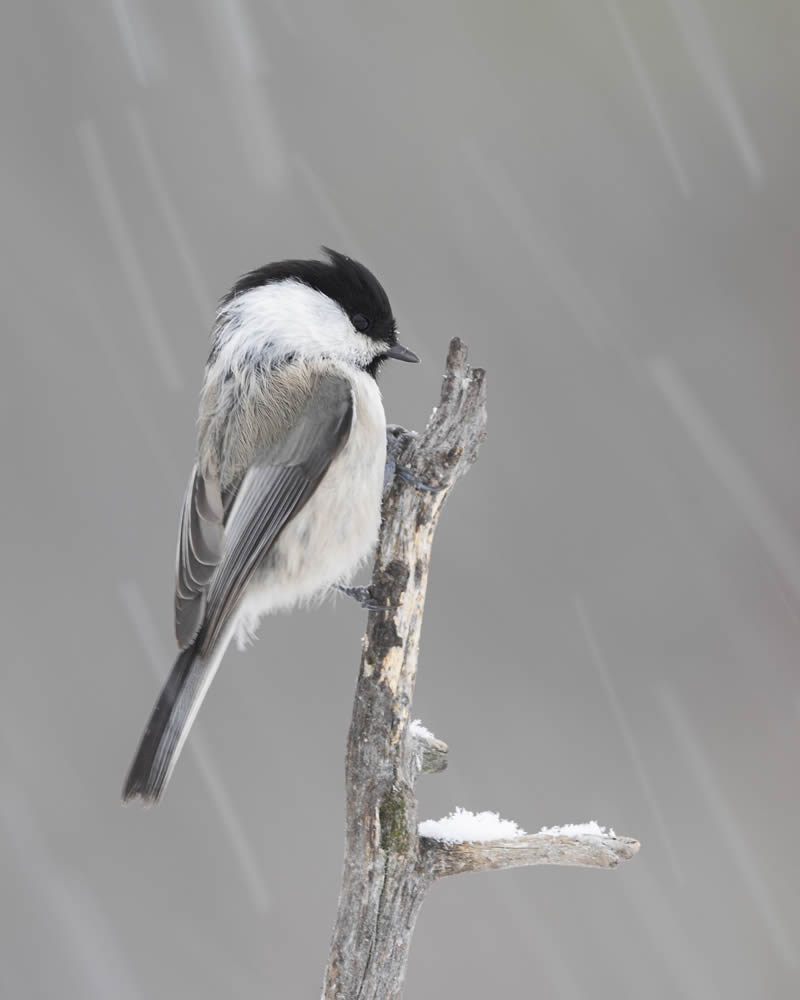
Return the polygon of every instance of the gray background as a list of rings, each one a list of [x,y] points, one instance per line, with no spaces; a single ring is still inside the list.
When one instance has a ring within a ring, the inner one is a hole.
[[[128,998],[311,997],[319,992],[337,896],[342,848],[342,757],[364,614],[348,602],[265,622],[252,650],[227,657],[160,808],[121,808],[121,781],[172,654],[171,592],[177,512],[192,459],[196,400],[215,300],[240,272],[275,258],[314,255],[323,241],[363,258],[388,286],[404,339],[425,364],[387,369],[383,385],[389,419],[419,428],[435,399],[448,338],[459,333],[490,374],[490,434],[478,464],[450,501],[435,542],[415,712],[451,746],[450,770],[421,784],[421,816],[439,817],[455,806],[497,810],[528,828],[592,818],[642,840],[642,855],[616,873],[537,869],[454,879],[435,887],[417,925],[407,996],[794,998],[800,978],[797,840],[800,605],[799,400],[800,229],[798,108],[800,17],[789,3],[704,0],[343,3],[238,0],[30,2],[4,5],[0,49],[3,364],[2,697],[0,704],[0,993],[3,997]]]

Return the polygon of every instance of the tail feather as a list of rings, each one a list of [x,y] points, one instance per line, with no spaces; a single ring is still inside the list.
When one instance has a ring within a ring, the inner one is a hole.
[[[124,803],[139,797],[145,804],[157,802],[160,798],[174,767],[194,719],[217,669],[227,642],[220,642],[204,657],[197,656],[195,643],[180,653],[150,717],[124,784],[122,796]]]

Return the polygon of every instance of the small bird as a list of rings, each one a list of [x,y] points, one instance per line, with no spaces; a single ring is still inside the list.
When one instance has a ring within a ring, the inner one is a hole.
[[[241,647],[254,637],[261,616],[321,597],[334,586],[349,592],[345,585],[374,549],[378,535],[386,453],[386,419],[376,378],[385,359],[418,362],[417,356],[398,342],[395,322],[385,289],[364,265],[324,246],[327,261],[289,260],[266,265],[243,276],[220,302],[200,397],[197,457],[190,477],[179,522],[174,610],[179,655],[150,717],[123,788],[123,801],[160,799],[193,722],[230,641],[235,637]]]

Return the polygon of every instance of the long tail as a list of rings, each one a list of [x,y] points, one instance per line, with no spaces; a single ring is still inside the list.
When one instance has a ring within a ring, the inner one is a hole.
[[[211,651],[203,659],[195,653],[195,644],[180,653],[150,717],[124,784],[122,796],[124,803],[139,797],[146,805],[159,800],[168,781],[193,722],[228,644],[228,636],[221,636]]]

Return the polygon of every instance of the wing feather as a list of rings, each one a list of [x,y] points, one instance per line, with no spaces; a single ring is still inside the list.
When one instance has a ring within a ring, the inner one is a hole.
[[[204,477],[195,466],[192,471],[183,506],[180,522],[176,571],[175,608],[175,630],[179,648],[184,649],[194,640],[201,626],[205,608],[205,596],[208,585],[222,558],[224,535],[222,519],[222,503],[218,482],[210,477]]]
[[[185,559],[180,561],[176,594],[176,621],[179,596],[188,590],[192,596],[181,604],[185,623],[181,633],[197,640],[198,655],[204,655],[213,645],[238,604],[250,579],[287,523],[301,510],[348,439],[353,417],[353,397],[349,382],[344,376],[328,375],[318,378],[306,406],[283,435],[266,446],[245,473],[228,512],[224,530],[224,545],[217,549],[214,527],[221,523],[222,501],[218,487],[205,481],[191,488],[191,511],[183,516],[181,538]]]

